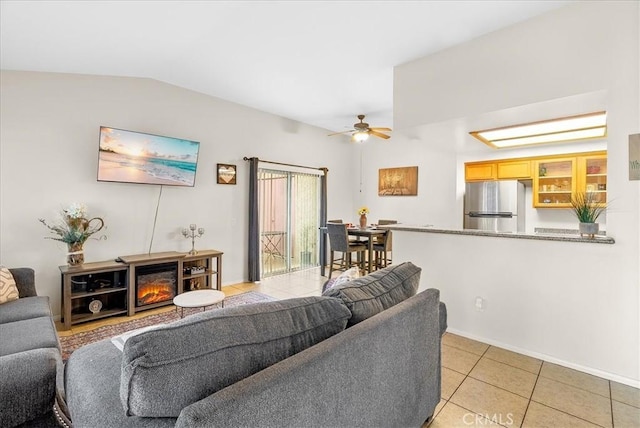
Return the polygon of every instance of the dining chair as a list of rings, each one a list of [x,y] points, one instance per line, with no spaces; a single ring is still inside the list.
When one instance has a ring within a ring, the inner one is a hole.
[[[366,245],[368,244],[368,240],[364,239],[360,239],[359,237],[349,236],[350,243],[351,242],[356,242],[361,243]],[[344,223],[342,219],[337,219],[335,220],[328,220],[327,223],[336,223],[340,224]]]
[[[383,219],[379,219],[377,224],[380,225],[386,225],[397,224],[398,222],[397,220]],[[385,236],[377,236],[376,238],[375,236],[374,247],[376,244],[380,245],[384,244],[384,242]]]
[[[386,267],[392,263],[391,253],[392,249],[392,232],[388,229],[385,234],[378,241],[373,243],[374,259],[374,263],[377,269]]]
[[[351,256],[353,252],[357,252],[357,261],[356,265],[359,265],[362,271],[364,267],[364,255],[367,250],[367,246],[359,242],[351,242],[349,239],[346,225],[337,223],[327,223],[327,232],[329,236],[330,250],[330,263],[329,280],[334,270],[344,271],[348,269],[353,265]],[[342,253],[340,258],[335,257],[336,252]]]

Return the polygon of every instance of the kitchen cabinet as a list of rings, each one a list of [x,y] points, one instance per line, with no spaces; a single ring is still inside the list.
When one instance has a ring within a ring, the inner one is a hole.
[[[516,160],[510,159],[511,160],[500,161],[474,162],[465,164],[465,182],[482,181],[516,179],[532,179],[531,168],[532,161],[529,159],[520,159]]]
[[[506,161],[497,163],[497,180],[506,179],[529,179],[532,177],[531,170],[531,160],[518,160],[516,161]]]
[[[607,203],[607,159],[606,154],[599,154],[601,155],[586,156],[579,158],[577,175],[579,191],[583,191],[594,195],[597,202],[603,203]]]
[[[595,194],[598,202],[607,203],[607,155],[606,151],[577,153],[526,158],[516,158],[465,163],[465,182],[503,180],[532,180],[533,186],[533,208],[571,208],[571,197],[578,192],[587,192]]]
[[[538,208],[571,208],[571,196],[577,193],[587,192],[595,194],[598,202],[607,203],[607,152],[578,153],[573,157],[559,158],[561,157],[539,159],[535,163],[534,170],[535,176],[533,182],[533,207]]]
[[[571,197],[576,191],[576,157],[562,158],[535,161],[535,165],[533,185],[533,206],[536,208],[571,208]]]
[[[478,163],[465,163],[465,181],[469,182],[472,181],[480,181],[495,180],[497,177],[497,167],[495,162],[482,162]]]

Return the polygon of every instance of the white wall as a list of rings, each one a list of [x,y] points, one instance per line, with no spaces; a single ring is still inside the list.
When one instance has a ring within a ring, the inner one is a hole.
[[[98,134],[100,125],[189,139],[201,142],[195,188],[163,187],[152,251],[189,251],[191,242],[180,234],[180,229],[193,222],[206,229],[204,236],[196,241],[196,248],[213,248],[223,251],[223,285],[246,281],[248,171],[244,156],[257,156],[261,159],[328,168],[329,216],[341,216],[356,210],[349,185],[356,174],[350,162],[356,149],[343,138],[327,138],[327,131],[153,80],[45,73],[2,71],[1,78],[0,154],[1,160],[0,263],[9,267],[28,266],[36,269],[38,293],[50,297],[54,314],[60,313],[60,274],[57,267],[66,263],[64,245],[44,238],[50,232],[38,222],[38,217],[54,221],[60,210],[73,202],[87,203],[91,216],[102,216],[107,226],[107,241],[88,241],[85,246],[85,262],[108,260],[123,255],[147,253],[149,248],[154,217],[160,186],[97,182]],[[217,185],[215,173],[216,163],[229,163],[238,165],[237,185]]]
[[[555,104],[553,109],[532,109],[525,115],[512,117],[512,109],[524,106],[541,106],[559,100],[596,93],[608,113],[608,190],[612,208],[607,215],[607,231],[617,242],[610,246],[587,244],[425,234],[394,237],[394,260],[413,260],[423,267],[423,285],[441,288],[443,300],[449,305],[449,325],[455,331],[493,343],[500,344],[635,385],[640,385],[640,238],[639,181],[628,181],[628,135],[640,131],[640,53],[640,4],[636,2],[579,2],[442,52],[395,68],[394,125],[401,131],[436,123],[451,123],[451,139],[447,143],[457,151],[456,169],[439,168],[443,174],[456,174],[457,178],[443,177],[445,183],[455,182],[458,192],[463,182],[462,164],[474,154],[458,150],[469,146],[467,131],[492,127],[490,121],[482,122],[486,115],[504,111],[504,125],[592,111],[575,111],[575,103]],[[477,294],[488,298],[487,310],[481,314],[474,313],[473,302]],[[459,197],[450,207],[444,198],[441,209],[447,213],[458,213],[462,206]],[[427,144],[412,155],[420,160],[432,156]],[[455,128],[461,124],[471,125],[463,130]],[[429,135],[422,134],[423,141],[429,141]],[[387,164],[388,160],[378,160],[379,165]],[[420,182],[422,190],[430,183]]]
[[[638,286],[629,270],[632,258],[620,256],[616,245],[579,243],[394,231],[393,255],[394,263],[411,261],[422,269],[420,290],[437,287],[442,301],[447,305],[449,331],[504,348],[638,387],[638,315]],[[478,311],[475,307],[476,296],[484,299],[484,310]]]
[[[458,214],[455,210],[456,188],[455,174],[451,174],[456,169],[456,157],[454,152],[441,150],[428,150],[428,142],[421,139],[400,134],[395,134],[390,141],[384,141],[373,138],[359,146],[361,159],[361,176],[354,199],[361,205],[367,205],[371,211],[368,217],[370,223],[375,223],[380,219],[394,219],[402,223],[421,225],[433,225],[444,228],[456,227]],[[418,196],[378,196],[378,169],[384,168],[407,167],[418,166]]]

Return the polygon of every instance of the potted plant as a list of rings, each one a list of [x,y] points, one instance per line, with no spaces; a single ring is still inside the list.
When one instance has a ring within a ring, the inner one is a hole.
[[[592,192],[579,192],[571,196],[571,203],[572,209],[579,221],[579,230],[581,236],[587,235],[588,237],[593,239],[599,230],[599,224],[595,222],[601,214],[606,210],[606,203],[599,202],[598,194]]]

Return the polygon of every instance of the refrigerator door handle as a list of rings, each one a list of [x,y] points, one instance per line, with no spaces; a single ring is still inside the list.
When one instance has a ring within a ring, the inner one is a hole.
[[[469,213],[469,217],[480,218],[512,218],[514,213],[510,212],[493,212],[493,213],[474,211],[470,211]]]

